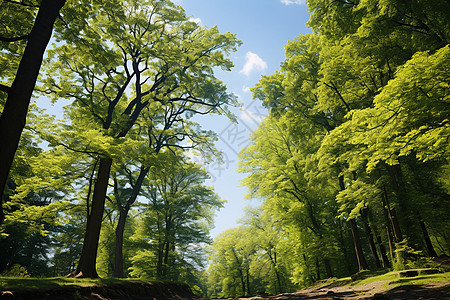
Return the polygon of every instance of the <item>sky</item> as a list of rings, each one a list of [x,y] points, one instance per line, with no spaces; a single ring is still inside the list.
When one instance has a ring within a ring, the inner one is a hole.
[[[210,232],[213,239],[224,230],[238,226],[237,221],[244,216],[244,207],[258,205],[260,200],[245,200],[246,188],[241,185],[241,180],[245,178],[245,174],[235,172],[238,165],[238,152],[250,143],[249,134],[256,128],[267,112],[260,104],[258,100],[253,100],[250,88],[255,86],[262,75],[269,75],[280,69],[280,65],[284,60],[284,47],[287,42],[302,34],[310,32],[305,24],[309,18],[307,7],[304,0],[176,0],[175,2],[183,7],[190,18],[206,27],[218,26],[219,31],[223,33],[228,31],[236,34],[243,44],[238,51],[229,55],[235,65],[231,72],[219,72],[215,75],[226,84],[229,91],[235,94],[242,104],[242,108],[233,110],[238,118],[239,123],[235,126],[224,117],[202,117],[197,120],[203,128],[215,131],[219,139],[216,147],[224,153],[224,163],[220,165],[215,162],[205,167],[212,177],[207,184],[214,187],[215,191],[221,198],[227,201],[223,208],[217,213],[215,220],[215,228]]]
[[[242,106],[232,110],[240,123],[234,125],[225,116],[202,116],[195,120],[205,129],[215,131],[218,136],[217,149],[223,152],[223,165],[216,162],[204,166],[212,178],[205,184],[212,186],[221,199],[227,201],[222,209],[216,213],[215,227],[211,232],[212,239],[225,230],[238,226],[237,221],[244,216],[244,207],[260,205],[260,200],[245,200],[246,188],[241,185],[241,180],[245,178],[245,174],[235,172],[238,165],[238,153],[251,142],[249,136],[268,113],[263,107],[258,100],[253,100],[250,88],[254,87],[262,75],[269,75],[280,69],[280,65],[284,60],[284,47],[288,41],[299,35],[311,32],[305,25],[309,18],[305,0],[171,0],[183,7],[192,20],[209,28],[216,25],[221,33],[230,32],[236,34],[243,44],[239,47],[238,51],[230,54],[230,58],[234,63],[235,67],[229,72],[219,70],[215,75],[226,84],[229,92],[235,93]],[[43,103],[51,114],[62,115],[62,106],[68,103],[63,101],[52,105],[46,100],[41,97],[38,103]],[[202,163],[199,157],[197,162]]]

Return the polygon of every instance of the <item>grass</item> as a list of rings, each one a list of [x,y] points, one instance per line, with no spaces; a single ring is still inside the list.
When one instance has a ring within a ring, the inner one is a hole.
[[[132,279],[98,279],[76,278],[55,277],[49,278],[33,278],[11,277],[0,277],[0,290],[23,290],[46,289],[53,289],[68,286],[79,286],[83,287],[90,286],[102,286],[116,283],[133,281],[136,282],[141,282],[144,280]]]
[[[408,277],[400,278],[398,272],[384,269],[384,270],[369,271],[365,271],[361,279],[353,281],[351,277],[337,278],[332,278],[318,285],[318,286],[323,287],[327,286],[328,287],[344,286],[346,285],[351,286],[355,286],[364,285],[379,281],[384,282],[383,285],[384,288],[389,289],[400,286],[409,285],[424,285],[429,283],[440,282],[448,282],[450,285],[450,272],[439,273],[437,274],[421,275],[413,277]]]
[[[431,283],[442,282],[446,282],[450,284],[450,272],[446,272],[444,273],[425,275],[421,275],[414,277],[404,278],[400,278],[396,277],[395,280],[389,281],[388,284],[383,287],[389,288],[401,286],[406,285],[423,285]]]

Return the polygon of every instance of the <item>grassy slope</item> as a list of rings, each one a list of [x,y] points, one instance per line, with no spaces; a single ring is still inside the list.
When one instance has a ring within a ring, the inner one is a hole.
[[[366,271],[360,279],[353,280],[349,277],[335,279],[337,278],[330,279],[316,286],[319,288],[328,287],[328,288],[345,286],[352,287],[370,284],[374,282],[381,282],[383,289],[388,290],[402,286],[417,285],[425,285],[431,283],[446,283],[450,285],[450,271],[444,272],[444,273],[421,275],[413,277],[400,277],[399,272],[394,271],[388,272],[385,270],[381,270],[377,271]]]
[[[413,285],[425,285],[429,283],[446,283],[450,285],[450,272],[404,278],[399,276],[398,272],[386,272],[386,270],[368,271],[360,275],[361,279],[353,280],[349,277],[337,279],[330,279],[314,287],[320,289],[325,288],[342,287],[357,288],[357,287],[377,282],[382,286],[383,290],[390,290],[400,286]],[[107,286],[113,284],[131,282],[137,283],[145,281],[134,279],[79,279],[58,277],[50,278],[22,278],[0,277],[0,292],[10,290],[10,291],[49,290],[70,286],[78,286],[82,287],[91,286]]]
[[[129,279],[81,279],[60,277],[46,278],[32,278],[0,277],[0,291],[11,290],[15,290],[46,289],[50,289],[68,286],[78,286],[82,287],[91,286],[104,286],[115,283],[132,282],[143,282],[143,280]]]

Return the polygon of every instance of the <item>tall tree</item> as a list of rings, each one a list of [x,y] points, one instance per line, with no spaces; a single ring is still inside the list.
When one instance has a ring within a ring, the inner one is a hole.
[[[14,76],[10,70],[6,74],[12,77],[8,82],[12,84],[0,84],[0,99],[4,97],[5,92],[7,95],[6,101],[3,106],[3,110],[0,119],[0,138],[3,142],[0,148],[0,155],[2,159],[0,163],[0,195],[3,195],[9,172],[19,143],[20,137],[26,122],[26,118],[31,98],[37,79],[42,62],[45,50],[52,34],[54,23],[66,1],[64,0],[44,0],[39,4],[39,9],[31,29],[27,25],[31,24],[30,19],[34,14],[29,12],[29,8],[38,4],[36,3],[26,4],[22,2],[6,1],[1,2],[2,10],[0,22],[6,25],[0,34],[0,45],[18,42],[22,40],[26,40],[26,46],[22,52],[14,46],[7,45],[5,53],[2,50],[2,57],[12,51],[19,51],[21,58]],[[9,20],[14,13],[20,11],[19,16],[23,18],[18,24],[16,20]],[[0,205],[0,225],[4,220],[3,205]]]
[[[142,210],[141,227],[132,239],[139,241],[143,247],[132,259],[131,275],[142,276],[163,280],[178,281],[188,279],[182,275],[193,271],[195,268],[204,267],[200,247],[211,242],[209,236],[214,211],[222,207],[222,203],[211,188],[204,186],[204,181],[210,177],[198,165],[188,162],[184,162],[174,155],[169,155],[166,161],[146,179],[142,193],[149,201]]]
[[[120,143],[127,135],[144,109],[154,110],[166,106],[178,113],[179,118],[175,118],[168,124],[164,124],[169,129],[175,123],[182,124],[194,114],[223,113],[227,114],[226,104],[233,103],[234,97],[227,93],[224,85],[213,75],[213,67],[220,67],[228,71],[233,65],[224,55],[235,49],[239,42],[232,33],[219,34],[217,28],[206,29],[188,20],[181,8],[168,1],[155,0],[147,2],[130,1],[126,2],[109,1],[93,4],[92,10],[84,11],[85,7],[73,7],[75,13],[84,14],[86,22],[68,24],[68,29],[62,35],[69,43],[54,50],[52,59],[58,59],[50,68],[51,73],[57,72],[62,75],[57,78],[49,76],[46,80],[46,91],[58,98],[68,98],[74,100],[72,108],[75,117],[89,120],[88,124],[102,136],[109,137],[114,141]],[[95,260],[104,205],[113,158],[110,154],[102,151],[93,194],[91,213],[88,218],[85,241],[76,276],[96,277]],[[185,136],[178,136],[182,141]]]

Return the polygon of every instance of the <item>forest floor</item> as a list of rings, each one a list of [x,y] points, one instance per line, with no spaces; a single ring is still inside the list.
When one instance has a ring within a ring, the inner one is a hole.
[[[368,272],[365,276],[363,272],[358,279],[358,274],[352,279],[351,277],[324,281],[312,287],[295,292],[268,296],[261,296],[246,298],[236,298],[241,300],[272,299],[282,300],[293,299],[298,299],[337,300],[344,299],[349,300],[374,299],[426,299],[435,300],[450,299],[450,272],[435,274],[427,274],[427,271],[432,269],[422,269],[418,270],[411,270],[407,273],[403,272],[390,272],[382,275],[374,276]]]
[[[335,278],[320,282],[312,287],[295,292],[276,295],[269,295],[246,298],[234,298],[244,300],[259,300],[312,299],[318,300],[327,299],[340,300],[347,299],[351,300],[362,299],[429,299],[433,300],[450,299],[450,272],[440,273],[435,269],[420,269],[396,272],[377,271],[373,272],[365,271],[346,278]],[[52,278],[10,278],[0,277],[0,299],[67,300],[86,300],[90,299],[101,300],[119,300],[124,299],[143,300],[147,299],[152,300],[184,299],[205,300],[194,297],[191,290],[186,284],[180,284],[157,282],[149,282],[132,279],[80,279],[56,277]]]

